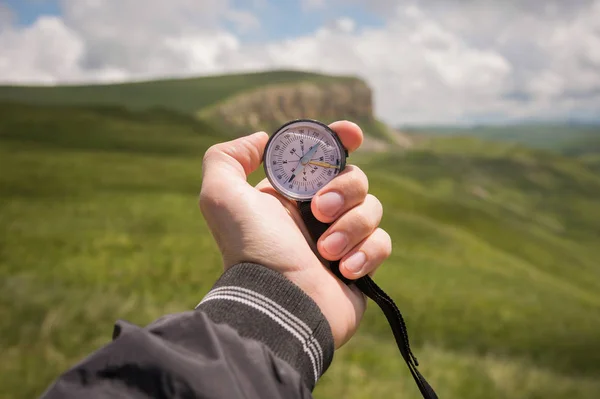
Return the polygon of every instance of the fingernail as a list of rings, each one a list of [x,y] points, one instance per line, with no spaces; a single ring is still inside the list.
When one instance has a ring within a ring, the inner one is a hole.
[[[323,247],[326,252],[331,255],[334,256],[341,254],[346,247],[348,242],[346,235],[340,232],[335,232],[324,239],[323,243]]]
[[[366,262],[366,256],[364,252],[359,251],[347,258],[344,263],[344,267],[349,271],[354,274],[358,274],[361,270]]]
[[[332,217],[336,215],[340,211],[342,207],[344,202],[343,197],[339,193],[335,192],[327,192],[317,198],[317,207],[320,212],[327,216]]]

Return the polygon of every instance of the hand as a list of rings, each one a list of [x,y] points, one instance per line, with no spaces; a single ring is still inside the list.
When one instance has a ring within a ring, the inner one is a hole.
[[[350,287],[338,280],[320,260],[319,255],[328,260],[340,260],[340,272],[349,279],[356,279],[374,271],[391,254],[391,241],[389,235],[378,227],[382,216],[382,206],[376,197],[368,194],[368,181],[366,175],[356,166],[348,165],[344,171],[319,191],[312,201],[312,211],[316,218],[325,223],[333,223],[316,244],[311,240],[295,203],[278,194],[266,178],[255,187],[247,183],[247,175],[259,167],[268,138],[266,133],[260,132],[241,138],[212,146],[204,155],[202,188],[200,195],[200,207],[222,254],[225,269],[241,262],[254,262],[278,271],[305,291],[318,305],[331,326],[336,348],[342,346],[356,331],[366,307],[365,297],[355,286]],[[349,152],[356,151],[364,138],[361,129],[353,123],[342,121],[330,125]]]

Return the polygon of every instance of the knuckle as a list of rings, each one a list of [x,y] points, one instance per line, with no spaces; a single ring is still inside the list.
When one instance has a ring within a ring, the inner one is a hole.
[[[204,154],[203,161],[205,162],[216,156],[222,152],[222,146],[220,142],[219,144],[215,144],[209,147]]]
[[[219,150],[220,144],[212,144],[205,152],[205,158],[211,156],[211,154],[213,154],[220,151]]]
[[[200,208],[203,213],[207,212],[213,205],[214,207],[215,200],[214,196],[210,194],[210,190],[203,186],[201,190],[199,195],[198,202]]]
[[[222,184],[212,182],[208,184],[204,184],[203,182],[198,199],[198,203],[201,211],[205,215],[223,206],[224,202],[225,202],[222,195],[223,189]]]
[[[377,215],[381,216],[383,213],[383,206],[380,200],[375,196],[371,194],[367,194],[366,200],[370,205],[375,212],[377,212]]]
[[[357,226],[357,231],[363,232],[365,231],[369,231],[373,229],[373,223],[372,218],[371,218],[364,212],[357,212],[354,216],[354,225]]]
[[[364,198],[368,191],[368,180],[366,174],[358,167],[353,165],[349,165],[344,173],[343,178],[339,179],[339,183],[345,191],[349,192],[351,196],[359,198]]]
[[[382,249],[382,254],[384,258],[387,258],[391,255],[392,251],[392,242],[391,237],[385,230],[381,229],[379,229],[381,235]]]
[[[212,147],[211,146],[204,154],[202,161],[202,168],[203,174],[207,168],[209,164],[215,157],[218,151]]]
[[[348,176],[350,181],[349,180],[349,184],[357,193],[357,194],[363,197],[367,195],[369,186],[368,179],[366,175],[359,167],[353,166],[352,171]]]

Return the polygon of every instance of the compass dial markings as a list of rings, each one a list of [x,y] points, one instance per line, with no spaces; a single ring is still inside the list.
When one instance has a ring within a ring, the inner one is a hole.
[[[297,126],[293,125],[282,132],[276,133],[270,142],[265,155],[265,170],[276,189],[292,199],[309,199],[321,188],[337,175],[339,168],[339,159],[344,156],[342,147],[327,129],[321,127],[306,129],[306,121],[301,121]]]

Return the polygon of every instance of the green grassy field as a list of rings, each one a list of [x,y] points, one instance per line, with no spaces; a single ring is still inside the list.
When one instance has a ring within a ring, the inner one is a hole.
[[[580,157],[579,160],[589,167],[591,169],[597,171],[595,172],[600,172],[600,150],[598,153],[590,154],[585,154]]]
[[[600,398],[600,177],[582,162],[555,154],[470,139],[436,139],[410,151],[382,154],[357,153],[348,160],[366,170],[372,192],[384,202],[383,226],[391,233],[394,253],[375,277],[404,312],[421,370],[443,398],[557,398]],[[194,119],[167,112],[131,113],[122,109],[4,106],[0,106],[0,356],[0,398],[29,398],[40,394],[52,380],[85,355],[109,341],[114,320],[125,319],[143,325],[165,313],[193,309],[220,273],[220,257],[197,207],[203,152],[220,139],[219,133]],[[419,398],[419,393],[396,349],[386,321],[376,306],[371,305],[357,336],[335,356],[334,363],[314,391],[317,398]],[[260,171],[250,179],[255,182],[262,177]]]
[[[575,155],[596,154],[600,153],[600,125],[536,124],[520,124],[518,125],[492,126],[468,127],[462,128],[457,126],[443,127],[417,127],[404,129],[408,132],[429,135],[435,137],[446,137],[469,136],[487,140],[522,144],[531,148],[548,150],[568,155]]]

